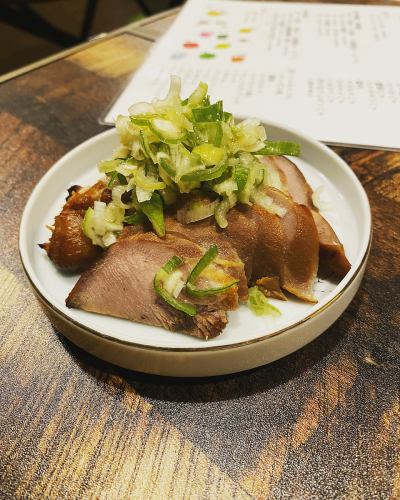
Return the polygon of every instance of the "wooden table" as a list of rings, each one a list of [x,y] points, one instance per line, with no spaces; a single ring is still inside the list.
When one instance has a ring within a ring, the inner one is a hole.
[[[174,14],[168,13],[130,27],[58,57],[4,81],[0,87],[1,244],[0,279],[1,348],[0,353],[0,497],[40,499],[111,498],[400,498],[399,375],[399,287],[400,153],[344,148],[335,149],[352,167],[367,191],[373,211],[374,239],[368,268],[362,287],[344,315],[321,337],[295,354],[270,365],[242,374],[203,380],[179,380],[145,376],[108,365],[79,350],[58,334],[42,311],[26,280],[18,257],[18,229],[21,213],[32,188],[57,159],[79,143],[105,129],[97,121],[142,61],[153,42],[169,24]]]

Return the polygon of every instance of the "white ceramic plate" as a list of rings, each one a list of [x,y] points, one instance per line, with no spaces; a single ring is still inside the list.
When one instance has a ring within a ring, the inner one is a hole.
[[[37,244],[48,240],[50,234],[45,226],[52,223],[55,215],[59,213],[64,202],[67,188],[74,184],[89,185],[98,179],[97,162],[110,156],[118,141],[115,129],[107,131],[81,144],[58,161],[38,183],[27,203],[20,226],[20,253],[24,268],[39,298],[46,307],[53,322],[61,332],[81,347],[106,360],[121,366],[149,373],[179,376],[201,376],[221,374],[244,370],[270,362],[290,353],[308,343],[331,325],[345,309],[357,290],[364,271],[369,249],[371,232],[371,216],[367,196],[350,167],[328,148],[296,131],[271,123],[265,123],[269,139],[289,140],[301,143],[302,155],[294,160],[314,189],[323,185],[323,195],[332,205],[333,209],[322,213],[331,224],[343,243],[352,267],[347,276],[338,284],[326,279],[315,282],[315,294],[320,301],[314,305],[292,299],[286,302],[272,301],[283,312],[279,318],[256,317],[244,306],[229,314],[229,324],[220,336],[207,341],[158,328],[109,317],[67,308],[64,301],[79,276],[68,276],[59,272]]]

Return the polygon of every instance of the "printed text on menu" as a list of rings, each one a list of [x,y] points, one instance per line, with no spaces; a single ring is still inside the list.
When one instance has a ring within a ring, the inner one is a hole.
[[[183,94],[189,94],[200,80],[208,82],[212,99],[223,99],[225,108],[239,116],[255,116],[263,120],[280,122],[298,129],[326,142],[400,149],[400,65],[396,64],[400,42],[400,8],[352,5],[285,3],[276,2],[266,3],[217,0],[189,0],[169,30],[157,44],[148,58],[106,116],[105,121],[109,123],[120,113],[125,114],[132,103],[163,96],[167,91],[171,73],[182,77]]]

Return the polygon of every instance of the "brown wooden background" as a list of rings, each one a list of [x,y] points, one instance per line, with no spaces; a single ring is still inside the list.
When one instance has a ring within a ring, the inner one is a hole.
[[[185,380],[151,377],[123,370],[100,361],[74,347],[54,330],[31,292],[18,258],[18,227],[23,207],[34,185],[58,158],[82,141],[105,129],[97,122],[134,70],[140,65],[152,43],[168,25],[173,17],[168,15],[107,39],[5,82],[0,87],[0,224],[1,246],[0,275],[0,498],[105,498],[400,498],[399,303],[400,153],[339,148],[335,149],[352,166],[368,193],[373,212],[374,238],[370,260],[362,287],[344,315],[316,341],[285,359],[247,373],[211,379]]]

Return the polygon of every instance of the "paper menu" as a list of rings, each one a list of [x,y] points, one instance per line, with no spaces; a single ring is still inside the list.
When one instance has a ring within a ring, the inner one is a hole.
[[[277,121],[305,132],[324,142],[332,143],[400,149],[400,7],[270,2],[266,3],[219,0],[189,0],[169,30],[158,42],[147,59],[105,117],[105,122],[110,124],[119,113],[125,114],[132,103],[164,96],[169,86],[169,74],[181,75],[184,95],[189,94],[200,80],[208,82],[212,99],[223,99],[225,109],[239,116],[255,116],[263,120]]]

